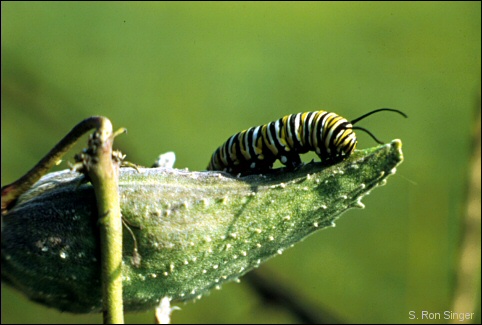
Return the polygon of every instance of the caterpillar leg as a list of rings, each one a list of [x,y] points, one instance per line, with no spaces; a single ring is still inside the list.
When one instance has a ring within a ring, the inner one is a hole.
[[[294,170],[302,166],[304,164],[303,163],[300,158],[299,154],[295,153],[296,154],[285,154],[280,156],[279,158],[280,162],[286,166],[287,170]]]

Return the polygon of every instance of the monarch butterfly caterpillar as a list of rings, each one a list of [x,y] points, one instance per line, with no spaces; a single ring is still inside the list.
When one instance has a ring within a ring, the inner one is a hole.
[[[381,108],[365,114],[353,120],[349,121],[335,113],[322,110],[288,115],[267,124],[250,128],[232,136],[214,152],[206,170],[216,170],[225,171],[234,175],[239,174],[243,175],[268,172],[278,158],[290,171],[302,165],[302,162],[299,155],[314,150],[323,163],[330,165],[349,157],[356,147],[357,139],[354,130],[358,129],[367,133],[379,144],[384,144],[368,130],[353,125],[361,120],[375,113],[382,111],[391,111],[407,117],[405,113],[395,109]]]

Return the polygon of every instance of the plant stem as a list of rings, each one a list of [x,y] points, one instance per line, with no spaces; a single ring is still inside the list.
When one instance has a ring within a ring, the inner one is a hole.
[[[113,140],[117,133],[112,134],[112,124],[107,118],[100,116],[96,116],[85,119],[78,124],[43,158],[29,171],[19,179],[1,189],[1,205],[2,215],[6,215],[19,197],[31,188],[75,143],[84,133],[93,128],[97,129],[89,141],[89,149],[81,155],[82,163],[82,170],[89,177],[94,188],[97,203],[101,238],[101,269],[102,275],[104,323],[123,323],[122,270],[122,223],[119,200],[118,187],[119,168],[121,157],[114,157],[112,149]]]
[[[115,136],[112,132],[112,124],[107,118],[103,118],[100,126],[89,143],[89,149],[92,149],[92,153],[87,162],[87,173],[90,178],[95,192],[98,211],[100,230],[101,254],[101,262],[103,301],[103,315],[105,324],[124,324],[122,292],[122,222],[120,208],[118,188],[119,168],[119,161],[113,160],[112,144]]]
[[[26,191],[44,175],[45,175],[50,168],[54,166],[57,162],[75,143],[78,139],[90,129],[99,127],[103,118],[95,116],[84,120],[78,124],[43,158],[30,170],[18,180],[13,183],[2,187],[1,192],[1,204],[2,214],[6,213],[10,205],[22,194]]]

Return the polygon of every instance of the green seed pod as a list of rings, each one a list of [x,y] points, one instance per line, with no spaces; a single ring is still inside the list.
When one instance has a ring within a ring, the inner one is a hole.
[[[339,215],[350,208],[363,206],[361,198],[395,172],[395,168],[403,159],[400,140],[395,140],[389,144],[356,152],[343,162],[328,167],[310,163],[296,171],[238,178],[217,172],[191,172],[173,169],[157,168],[134,170],[127,168],[121,169],[119,183],[122,215],[134,233],[142,260],[138,263],[133,263],[134,240],[128,231],[124,231],[123,264],[124,311],[143,310],[155,307],[164,296],[174,301],[183,301],[196,298],[225,282],[238,278],[267,259],[278,254],[317,230],[332,226]],[[100,254],[95,197],[91,184],[78,185],[82,175],[69,171],[47,174],[27,192],[21,196],[16,204],[2,219],[2,280],[19,289],[32,299],[63,311],[82,313],[101,311]]]

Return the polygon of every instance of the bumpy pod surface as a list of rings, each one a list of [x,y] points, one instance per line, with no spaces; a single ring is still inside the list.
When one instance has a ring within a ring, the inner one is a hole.
[[[317,230],[332,226],[339,215],[350,208],[363,206],[361,198],[395,172],[395,167],[402,162],[401,141],[395,140],[389,144],[356,152],[343,162],[327,167],[313,162],[293,172],[282,172],[238,178],[219,172],[191,172],[174,169],[158,168],[142,169],[138,172],[128,168],[121,169],[119,184],[122,215],[131,227],[137,239],[142,260],[137,266],[132,262],[133,239],[129,232],[124,231],[123,263],[124,311],[152,309],[165,295],[174,301],[190,300],[225,282],[238,278],[267,259],[276,255]],[[2,280],[25,293],[29,298],[60,310],[78,313],[100,312],[102,305],[99,258],[100,254],[95,196],[91,184],[78,185],[82,176],[69,170],[46,175],[18,200],[14,208],[2,217]]]

